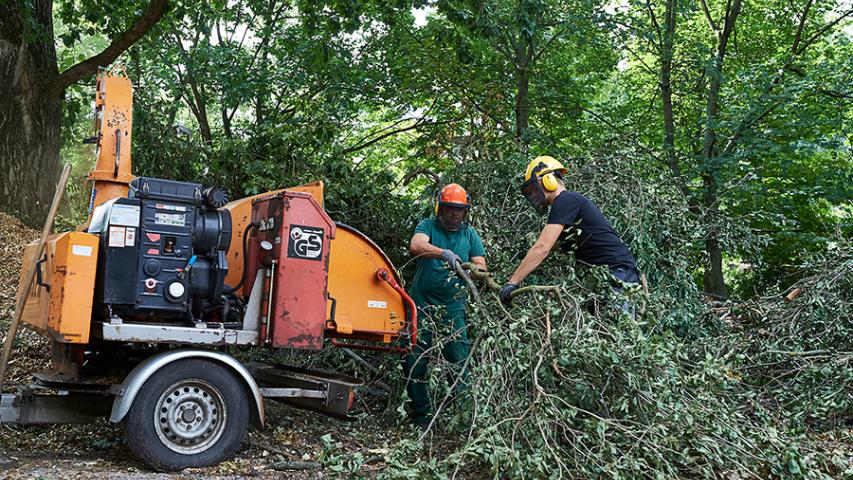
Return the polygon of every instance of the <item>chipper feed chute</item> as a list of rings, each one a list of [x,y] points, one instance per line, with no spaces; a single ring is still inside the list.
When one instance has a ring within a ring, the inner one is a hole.
[[[338,223],[336,237],[332,243],[328,287],[330,301],[326,335],[330,338],[363,340],[378,343],[385,346],[371,346],[360,343],[347,343],[348,347],[379,349],[391,348],[398,350],[414,345],[416,330],[416,310],[413,302],[399,284],[399,275],[384,252],[369,238],[352,227]],[[333,344],[343,346],[338,340],[333,340]]]

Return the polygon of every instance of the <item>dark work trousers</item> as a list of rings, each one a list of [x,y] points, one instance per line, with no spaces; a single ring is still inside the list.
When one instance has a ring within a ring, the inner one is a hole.
[[[432,407],[428,391],[429,378],[427,378],[428,358],[439,353],[432,349],[435,335],[448,335],[449,339],[440,351],[445,359],[456,367],[454,373],[448,381],[455,382],[455,375],[461,375],[453,393],[455,398],[465,389],[467,382],[467,372],[461,370],[469,354],[470,348],[467,333],[464,310],[437,313],[428,306],[424,309],[418,308],[419,324],[417,345],[403,358],[403,367],[410,404],[412,422],[423,425],[430,423],[432,413]]]
[[[638,271],[635,268],[620,266],[609,269],[611,274],[618,282],[612,286],[612,291],[616,300],[616,306],[631,317],[632,319],[636,318],[637,309],[635,305],[629,300],[625,298],[621,299],[618,298],[624,291],[626,287],[629,287],[640,283],[640,279]]]

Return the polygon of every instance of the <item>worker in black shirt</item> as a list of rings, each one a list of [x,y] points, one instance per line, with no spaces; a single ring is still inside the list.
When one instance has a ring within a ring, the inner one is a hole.
[[[548,212],[548,221],[535,244],[531,247],[508,281],[500,291],[500,299],[506,306],[511,304],[510,295],[531,272],[535,270],[548,255],[560,239],[564,250],[575,250],[576,259],[590,265],[607,265],[612,276],[625,284],[635,284],[640,282],[634,258],[595,204],[581,194],[567,190],[562,179],[568,170],[558,161],[551,156],[540,156],[529,162],[521,190],[526,199],[542,214]],[[630,315],[634,316],[633,306],[626,302],[618,306]],[[614,289],[621,290],[621,286]]]

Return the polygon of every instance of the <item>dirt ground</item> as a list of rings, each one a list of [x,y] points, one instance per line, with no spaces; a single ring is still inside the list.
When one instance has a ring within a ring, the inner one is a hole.
[[[367,460],[358,473],[358,477],[371,478],[382,466],[389,449],[383,447],[407,432],[395,430],[394,426],[377,418],[351,422],[328,418],[318,414],[304,412],[282,405],[267,403],[268,424],[266,429],[251,431],[235,457],[214,467],[191,469],[169,474],[153,472],[131,455],[125,443],[123,427],[105,421],[89,425],[33,426],[0,425],[0,479],[29,479],[34,478],[57,479],[200,479],[273,478],[314,479],[327,478],[337,474],[322,467],[323,435],[331,433],[333,441],[342,443],[346,452],[359,453]],[[304,470],[287,469],[287,467],[308,467]]]

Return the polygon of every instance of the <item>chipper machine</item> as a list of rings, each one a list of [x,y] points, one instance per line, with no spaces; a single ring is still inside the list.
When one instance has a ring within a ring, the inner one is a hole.
[[[329,346],[403,352],[416,342],[416,311],[388,257],[374,242],[352,227],[333,221],[323,209],[323,184],[319,182],[231,201],[223,190],[198,184],[131,175],[132,86],[126,76],[100,73],[97,83],[95,110],[96,135],[87,141],[97,146],[97,165],[88,175],[93,184],[89,221],[74,231],[51,235],[41,250],[35,242],[26,247],[18,296],[29,290],[21,320],[27,327],[50,339],[51,371],[34,374],[34,381],[0,397],[0,423],[40,424],[89,422],[100,415],[125,424],[128,447],[148,465],[160,471],[210,465],[234,455],[250,424],[264,426],[264,398],[270,398],[338,417],[346,417],[361,380],[337,373],[324,373],[266,363],[243,363],[229,353],[230,349],[293,349],[317,351]],[[26,284],[30,267],[36,269],[32,284]]]

